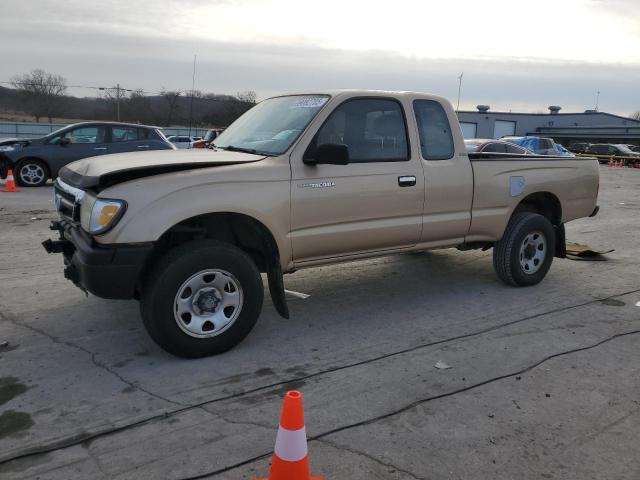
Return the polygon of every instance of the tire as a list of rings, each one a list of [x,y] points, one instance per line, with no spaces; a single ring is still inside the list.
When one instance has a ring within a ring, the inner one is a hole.
[[[15,179],[18,185],[25,187],[39,187],[45,185],[49,177],[49,173],[47,165],[41,160],[28,158],[19,161],[16,166],[16,170],[14,172]]]
[[[546,275],[554,258],[556,240],[553,226],[546,217],[535,213],[524,212],[515,214],[510,220],[502,239],[494,244],[493,253],[493,263],[496,274],[506,284],[516,286],[528,286],[538,284]]]
[[[156,343],[170,354],[185,358],[198,358],[223,353],[240,343],[252,330],[261,312],[264,294],[264,288],[260,274],[254,262],[246,253],[232,245],[214,240],[197,240],[180,245],[164,255],[146,276],[147,280],[143,286],[141,301],[141,311],[145,328]]]

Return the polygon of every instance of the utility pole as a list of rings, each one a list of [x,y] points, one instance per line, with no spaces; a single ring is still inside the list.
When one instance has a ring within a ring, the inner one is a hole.
[[[462,72],[458,78],[459,82],[458,91],[457,101],[457,105],[456,112],[459,111],[460,100],[461,92],[462,81],[464,72]]]
[[[197,54],[194,54],[193,68],[192,81],[191,97],[190,101],[189,122],[189,137],[191,137],[192,123],[193,105],[195,85],[196,63]]]
[[[120,110],[120,106],[121,92],[133,92],[129,89],[121,88],[118,82],[115,87],[92,87],[98,89],[96,90],[112,92],[108,94],[108,98],[112,98],[111,95],[114,89],[116,92],[116,118],[119,123],[121,119]]]
[[[118,82],[116,87],[117,97],[117,121],[120,122],[120,86]]]

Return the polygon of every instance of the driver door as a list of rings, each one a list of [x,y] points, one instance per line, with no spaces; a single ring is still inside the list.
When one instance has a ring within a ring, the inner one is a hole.
[[[80,159],[103,154],[108,153],[108,145],[106,137],[107,130],[105,126],[95,125],[83,126],[68,131],[54,140],[57,145],[51,147],[51,152],[50,159],[55,171],[69,163]]]
[[[414,245],[419,240],[422,224],[422,212],[424,200],[424,178],[421,161],[410,153],[404,110],[398,101],[381,97],[349,99],[336,107],[312,140],[304,155],[292,156],[291,211],[293,260],[298,264],[329,258],[362,254]],[[314,155],[315,150],[321,144],[340,144],[348,146],[350,159],[348,165],[304,164],[303,157]]]

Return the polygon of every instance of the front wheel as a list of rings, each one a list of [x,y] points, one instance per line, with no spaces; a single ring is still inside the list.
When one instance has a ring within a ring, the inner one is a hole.
[[[36,159],[25,159],[18,162],[14,174],[16,182],[21,186],[28,187],[38,187],[46,184],[49,176],[47,167],[45,163]]]
[[[232,245],[212,240],[199,240],[186,243],[168,252],[155,266],[147,277],[149,279],[143,287],[141,302],[141,309],[144,325],[150,335],[163,349],[177,356],[188,358],[202,357],[221,353],[234,347],[246,337],[254,326],[261,312],[263,300],[263,286],[260,274],[253,261],[246,253]]]
[[[555,249],[555,233],[552,225],[546,217],[535,213],[525,212],[514,215],[511,219],[501,240],[495,243],[493,250],[493,262],[496,273],[501,280],[507,284],[517,286],[525,286],[537,284],[546,276],[553,260]]]

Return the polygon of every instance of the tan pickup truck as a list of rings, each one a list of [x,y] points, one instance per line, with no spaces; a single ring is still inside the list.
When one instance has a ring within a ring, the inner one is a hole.
[[[334,91],[318,93],[280,96],[264,100],[242,116],[215,140],[214,149],[121,154],[81,160],[62,169],[54,187],[55,203],[61,218],[51,228],[60,232],[60,239],[43,243],[48,252],[64,253],[66,277],[83,289],[103,298],[140,299],[143,321],[152,338],[167,351],[187,358],[220,353],[236,345],[250,332],[261,313],[264,289],[260,272],[266,273],[271,297],[279,314],[289,317],[282,274],[308,267],[412,251],[448,247],[464,250],[493,248],[494,270],[504,283],[521,287],[538,283],[547,274],[554,256],[564,256],[564,222],[596,214],[599,183],[598,161],[594,159],[489,153],[467,154],[455,111],[446,99],[421,93],[373,91]]]

